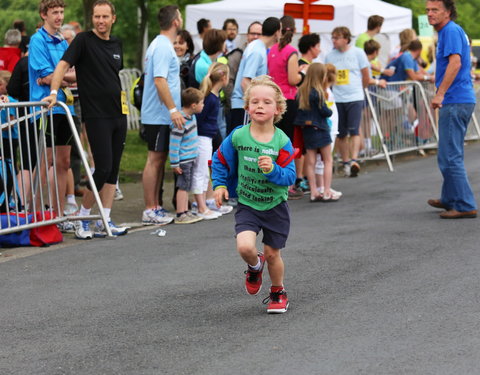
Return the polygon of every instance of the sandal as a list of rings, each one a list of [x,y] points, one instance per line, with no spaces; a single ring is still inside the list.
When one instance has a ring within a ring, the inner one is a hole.
[[[340,199],[341,195],[336,192],[334,192],[330,191],[330,195],[328,196],[324,195],[322,199],[322,202],[336,202]]]
[[[310,202],[313,203],[318,202],[322,202],[323,200],[323,195],[321,194],[322,195],[318,195],[312,198],[310,198]]]

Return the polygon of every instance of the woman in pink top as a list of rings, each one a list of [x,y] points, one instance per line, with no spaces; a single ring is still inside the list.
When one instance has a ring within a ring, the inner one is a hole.
[[[290,16],[285,16],[280,19],[282,26],[282,36],[279,42],[272,46],[268,54],[268,71],[273,80],[281,89],[283,94],[287,100],[287,109],[282,119],[276,126],[283,130],[293,142],[293,122],[296,116],[297,106],[296,102],[297,86],[302,80],[303,72],[299,70],[298,59],[298,51],[290,44],[295,31],[295,20]]]
[[[280,19],[282,26],[282,35],[279,42],[272,46],[268,54],[268,71],[273,80],[281,89],[283,94],[287,100],[287,109],[281,120],[275,125],[283,130],[294,144],[294,128],[293,123],[295,119],[298,105],[296,100],[297,86],[303,79],[307,65],[303,65],[299,69],[298,60],[298,51],[290,44],[295,31],[295,20],[290,16],[284,16]],[[288,193],[289,199],[299,199],[303,197],[303,192],[296,185],[292,185],[289,189]],[[302,181],[302,164],[303,157],[295,160],[297,172],[297,182]]]

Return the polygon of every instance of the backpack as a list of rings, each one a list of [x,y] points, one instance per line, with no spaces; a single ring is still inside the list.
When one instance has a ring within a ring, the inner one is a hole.
[[[144,87],[144,83],[145,73],[142,73],[133,83],[131,88],[130,95],[130,100],[133,105],[140,111],[141,110],[143,93]]]
[[[186,63],[185,64],[184,70],[187,77],[186,83],[186,87],[191,87],[199,89],[200,85],[200,83],[196,81],[195,74],[195,68],[196,64],[200,57],[200,53],[199,51],[192,59]],[[188,68],[188,72],[186,71]]]

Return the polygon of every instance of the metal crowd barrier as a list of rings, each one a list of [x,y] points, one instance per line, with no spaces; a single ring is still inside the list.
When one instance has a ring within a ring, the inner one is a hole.
[[[130,69],[125,69],[121,70],[119,74],[121,83],[122,90],[127,93],[127,99],[129,111],[129,115],[127,117],[128,129],[133,130],[139,129],[140,125],[140,114],[137,108],[131,103],[130,96],[131,89],[136,79],[140,77],[142,73],[139,69],[134,68]]]
[[[431,108],[431,101],[435,93],[434,83],[413,81],[389,82],[386,88],[381,88],[377,86],[371,86],[365,89],[368,106],[364,109],[362,117],[361,132],[364,139],[364,148],[361,160],[386,159],[389,170],[393,172],[392,155],[438,147],[438,122],[437,113]],[[467,132],[466,140],[480,140],[480,132],[476,116],[474,113]]]
[[[46,225],[55,224],[67,221],[101,219],[107,231],[108,236],[112,237],[98,192],[95,185],[85,154],[79,153],[98,206],[99,214],[86,216],[64,216],[60,213],[54,211],[54,207],[60,207],[60,199],[58,191],[58,182],[56,170],[55,136],[53,132],[47,135],[45,126],[37,127],[34,119],[38,117],[41,124],[45,124],[48,118],[51,122],[54,114],[48,109],[46,103],[37,102],[0,103],[0,113],[3,113],[1,127],[2,142],[0,142],[0,170],[1,176],[0,191],[3,197],[2,212],[5,220],[0,221],[0,235],[2,235]],[[79,150],[83,148],[71,114],[68,108],[64,103],[58,102],[56,106],[61,106],[66,112],[69,125],[73,135],[73,139]],[[46,139],[50,138],[53,153],[48,151]],[[31,160],[36,160],[33,166]],[[52,174],[51,180],[47,175]]]

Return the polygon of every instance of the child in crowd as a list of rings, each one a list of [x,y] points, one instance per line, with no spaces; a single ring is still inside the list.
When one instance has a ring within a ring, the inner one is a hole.
[[[219,94],[220,90],[228,84],[229,76],[229,69],[227,65],[217,62],[210,66],[207,74],[203,80],[200,89],[205,97],[205,105],[202,112],[197,115],[198,137],[198,154],[193,171],[192,190],[194,194],[198,210],[198,216],[206,220],[216,219],[222,215],[221,211],[208,209],[206,202],[206,194],[210,180],[209,165],[212,155],[212,140],[219,131],[217,119],[220,108],[220,101]],[[231,211],[233,208],[227,207]]]
[[[323,86],[326,98],[326,104],[332,111],[332,116],[326,119],[330,129],[330,134],[332,141],[332,145],[335,145],[336,137],[338,133],[338,113],[333,92],[330,88],[336,83],[337,77],[336,67],[332,64],[325,64],[326,76]],[[315,175],[318,193],[324,195],[324,165],[321,154],[317,153],[317,159],[315,167]],[[331,193],[340,197],[342,196],[342,192],[336,191],[330,187]]]
[[[336,194],[332,194],[330,188],[332,177],[332,155],[330,129],[326,119],[332,115],[332,110],[328,108],[325,98],[324,85],[327,73],[325,65],[318,63],[313,63],[309,67],[303,83],[299,89],[298,94],[299,107],[295,121],[295,125],[301,126],[304,140],[304,146],[306,150],[305,162],[304,166],[311,190],[310,195],[311,202],[330,202],[337,201],[340,197]],[[315,165],[318,151],[320,152],[324,165],[324,193],[320,194],[317,190],[315,175]]]
[[[191,224],[204,219],[188,211],[188,195],[192,185],[192,179],[194,166],[198,151],[198,146],[197,125],[195,115],[201,112],[204,106],[204,95],[198,89],[192,88],[188,88],[183,91],[181,96],[182,104],[182,113],[186,120],[184,126],[180,129],[172,124],[171,127],[169,152],[170,160],[170,164],[174,172],[177,176],[176,183],[177,190],[176,195],[176,216],[174,220],[175,224]]]
[[[9,126],[10,121],[14,120],[16,116],[16,108],[0,108],[0,123],[2,126],[1,134],[0,157],[0,212],[7,212],[7,207],[12,210],[21,208],[21,201],[16,208],[14,202],[10,200],[12,191],[19,193],[18,186],[15,175],[15,160],[18,144],[18,134],[17,125]],[[0,103],[18,102],[7,94],[7,86],[11,77],[11,73],[5,69],[0,72]]]
[[[217,206],[221,205],[224,199],[238,195],[238,204],[235,216],[236,223],[235,227],[237,250],[248,266],[246,273],[246,291],[252,295],[258,295],[262,285],[262,273],[266,261],[272,284],[269,297],[263,301],[268,304],[267,313],[283,313],[287,311],[289,303],[284,287],[284,264],[279,250],[285,246],[290,226],[290,218],[288,204],[288,187],[294,183],[296,177],[294,159],[296,153],[287,135],[273,125],[280,120],[286,108],[286,102],[279,87],[267,76],[260,76],[253,79],[245,92],[245,108],[251,119],[251,123],[235,128],[224,141],[213,156],[213,184]],[[256,237],[261,229],[263,233],[264,253],[258,253],[256,246]]]

